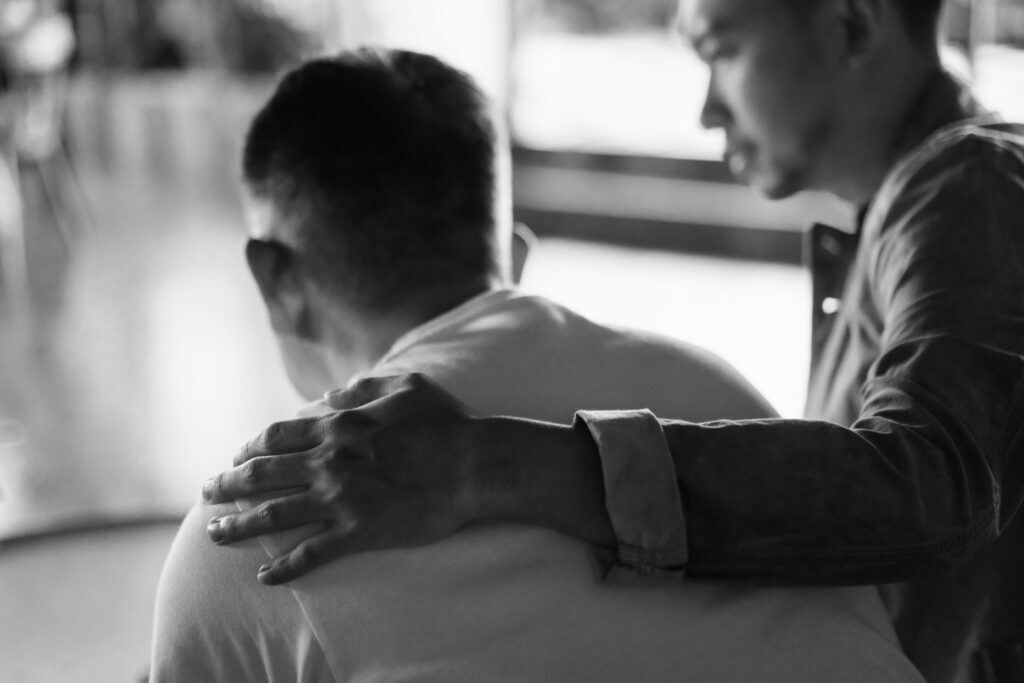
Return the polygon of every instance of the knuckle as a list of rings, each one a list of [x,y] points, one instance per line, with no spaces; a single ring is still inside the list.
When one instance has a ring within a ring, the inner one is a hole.
[[[344,413],[344,411],[329,414],[316,419],[312,424],[312,431],[321,443],[327,440],[331,435],[338,416]]]
[[[223,496],[224,490],[224,474],[223,472],[216,475],[210,480],[209,489],[209,498],[213,500],[219,500]]]
[[[273,422],[263,432],[260,437],[260,442],[263,447],[268,450],[272,449],[275,445],[283,440],[286,430],[285,423],[281,422]]]
[[[341,481],[351,471],[354,461],[359,457],[359,453],[349,447],[339,445],[329,449],[325,449],[312,457],[312,461],[315,468],[326,473],[332,481]]]
[[[260,460],[251,460],[242,465],[240,473],[244,482],[251,484],[257,484],[261,482],[264,476],[265,468]]]
[[[335,485],[331,486],[324,491],[322,495],[323,503],[332,508],[337,508],[341,506],[346,502],[346,498],[344,490],[346,487],[343,485]]]
[[[358,391],[371,391],[377,387],[380,383],[387,378],[371,377],[366,377],[359,380],[352,388]]]
[[[336,473],[340,470],[341,466],[339,462],[340,458],[336,454],[335,450],[323,450],[313,454],[310,460],[311,468],[318,474],[324,473],[331,474]]]
[[[339,521],[337,528],[341,535],[350,539],[357,538],[361,536],[365,536],[366,523],[356,514],[349,514]]]
[[[280,521],[281,513],[281,508],[279,504],[273,501],[269,501],[260,505],[256,511],[256,517],[262,527],[268,528],[272,528]]]
[[[379,381],[377,378],[365,378],[360,380],[346,391],[350,401],[350,405],[361,405],[371,400],[378,392],[377,388]]]
[[[366,419],[360,411],[356,410],[344,410],[329,416],[323,420],[323,430],[333,436],[342,437],[353,429],[365,423]]]
[[[346,469],[344,459],[335,454],[333,452],[330,456],[325,458],[322,463],[323,470],[329,474],[339,478],[343,478]]]
[[[352,409],[344,411],[340,411],[323,418],[317,423],[316,428],[323,431],[325,439],[333,437],[342,437],[351,427],[354,421],[353,418],[356,414]]]
[[[241,448],[234,457],[233,461],[233,465],[237,466],[249,460],[251,456],[252,448],[252,444],[248,442],[241,447]]]

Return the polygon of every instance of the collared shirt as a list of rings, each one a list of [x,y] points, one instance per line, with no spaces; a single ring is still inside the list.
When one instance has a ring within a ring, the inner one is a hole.
[[[682,504],[689,553],[684,568],[690,576],[757,577],[808,583],[900,583],[882,587],[904,649],[930,682],[1024,680],[1024,523],[1019,512],[1024,495],[1024,126],[1007,125],[983,114],[951,77],[941,73],[929,84],[905,125],[898,160],[864,213],[858,236],[818,228],[809,235],[815,286],[814,351],[807,419],[707,424],[662,421],[663,432],[623,450],[598,437],[602,460],[616,463],[646,457],[662,464],[661,476],[676,476],[680,496],[661,499],[662,510]],[[634,494],[605,481],[615,529],[632,527],[615,503]],[[592,414],[583,418],[598,434],[602,419]],[[665,573],[671,566],[642,567],[646,573]],[[640,558],[657,558],[656,546],[639,553]],[[672,460],[660,456],[668,443]]]

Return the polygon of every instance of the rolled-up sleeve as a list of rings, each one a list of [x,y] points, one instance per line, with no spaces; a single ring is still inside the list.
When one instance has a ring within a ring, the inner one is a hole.
[[[618,542],[619,565],[645,577],[681,578],[688,559],[686,524],[673,461],[659,421],[649,410],[632,411],[581,411],[576,414],[576,424],[584,424],[595,441],[600,455],[605,486],[606,505]],[[614,576],[621,576],[622,571],[615,571]]]

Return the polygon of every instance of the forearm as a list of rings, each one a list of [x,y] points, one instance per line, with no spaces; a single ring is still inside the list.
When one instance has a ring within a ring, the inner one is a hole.
[[[780,419],[700,424],[662,420],[662,429],[672,460],[687,543],[686,573],[691,576],[768,579],[810,584],[861,584],[889,582],[946,570],[996,533],[998,491],[991,461],[1001,456],[994,444],[978,443],[971,435],[970,416],[961,416],[960,424],[906,397],[897,402],[889,391],[889,418],[862,421],[855,430],[825,422]],[[602,460],[592,436],[583,428],[509,418],[474,419],[464,449],[477,455],[467,489],[468,517],[502,519],[550,527],[595,544],[612,547],[624,542],[610,516]],[[623,489],[609,492],[623,499],[649,497],[649,490]],[[665,512],[664,502],[651,501],[651,506]],[[634,452],[629,458],[649,457],[647,453]]]
[[[598,545],[614,547],[617,541],[605,503],[605,490],[600,458],[595,443],[585,428],[508,417],[474,418],[468,431],[471,439],[464,445],[476,460],[467,479],[466,502],[469,517],[475,519],[499,519],[549,527]]]
[[[896,581],[937,573],[957,563],[993,534],[995,487],[985,464],[965,453],[947,458],[938,445],[894,443],[908,434],[890,434],[879,440],[832,424],[801,421],[774,421],[729,426],[711,431],[704,425],[666,424],[666,434],[675,452],[690,455],[676,459],[680,487],[688,494],[684,504],[690,545],[687,571],[691,576],[761,578],[815,584],[857,584]],[[945,459],[949,466],[934,466]],[[758,453],[746,445],[756,443]]]
[[[898,348],[878,362],[883,370],[891,361],[894,371],[867,383],[862,418],[849,429],[827,422],[773,420],[714,427],[676,423],[663,426],[675,458],[689,532],[691,573],[712,576],[759,576],[818,583],[879,583],[924,577],[953,567],[1000,534],[1024,494],[1020,477],[1013,476],[1024,415],[1020,358],[953,338],[938,337],[914,344],[912,354]],[[898,367],[896,359],[910,359]]]

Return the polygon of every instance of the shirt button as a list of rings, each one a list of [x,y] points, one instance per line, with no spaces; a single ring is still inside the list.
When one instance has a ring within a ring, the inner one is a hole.
[[[832,315],[838,312],[841,306],[841,300],[834,297],[826,297],[821,302],[820,306],[822,312],[826,315]]]

